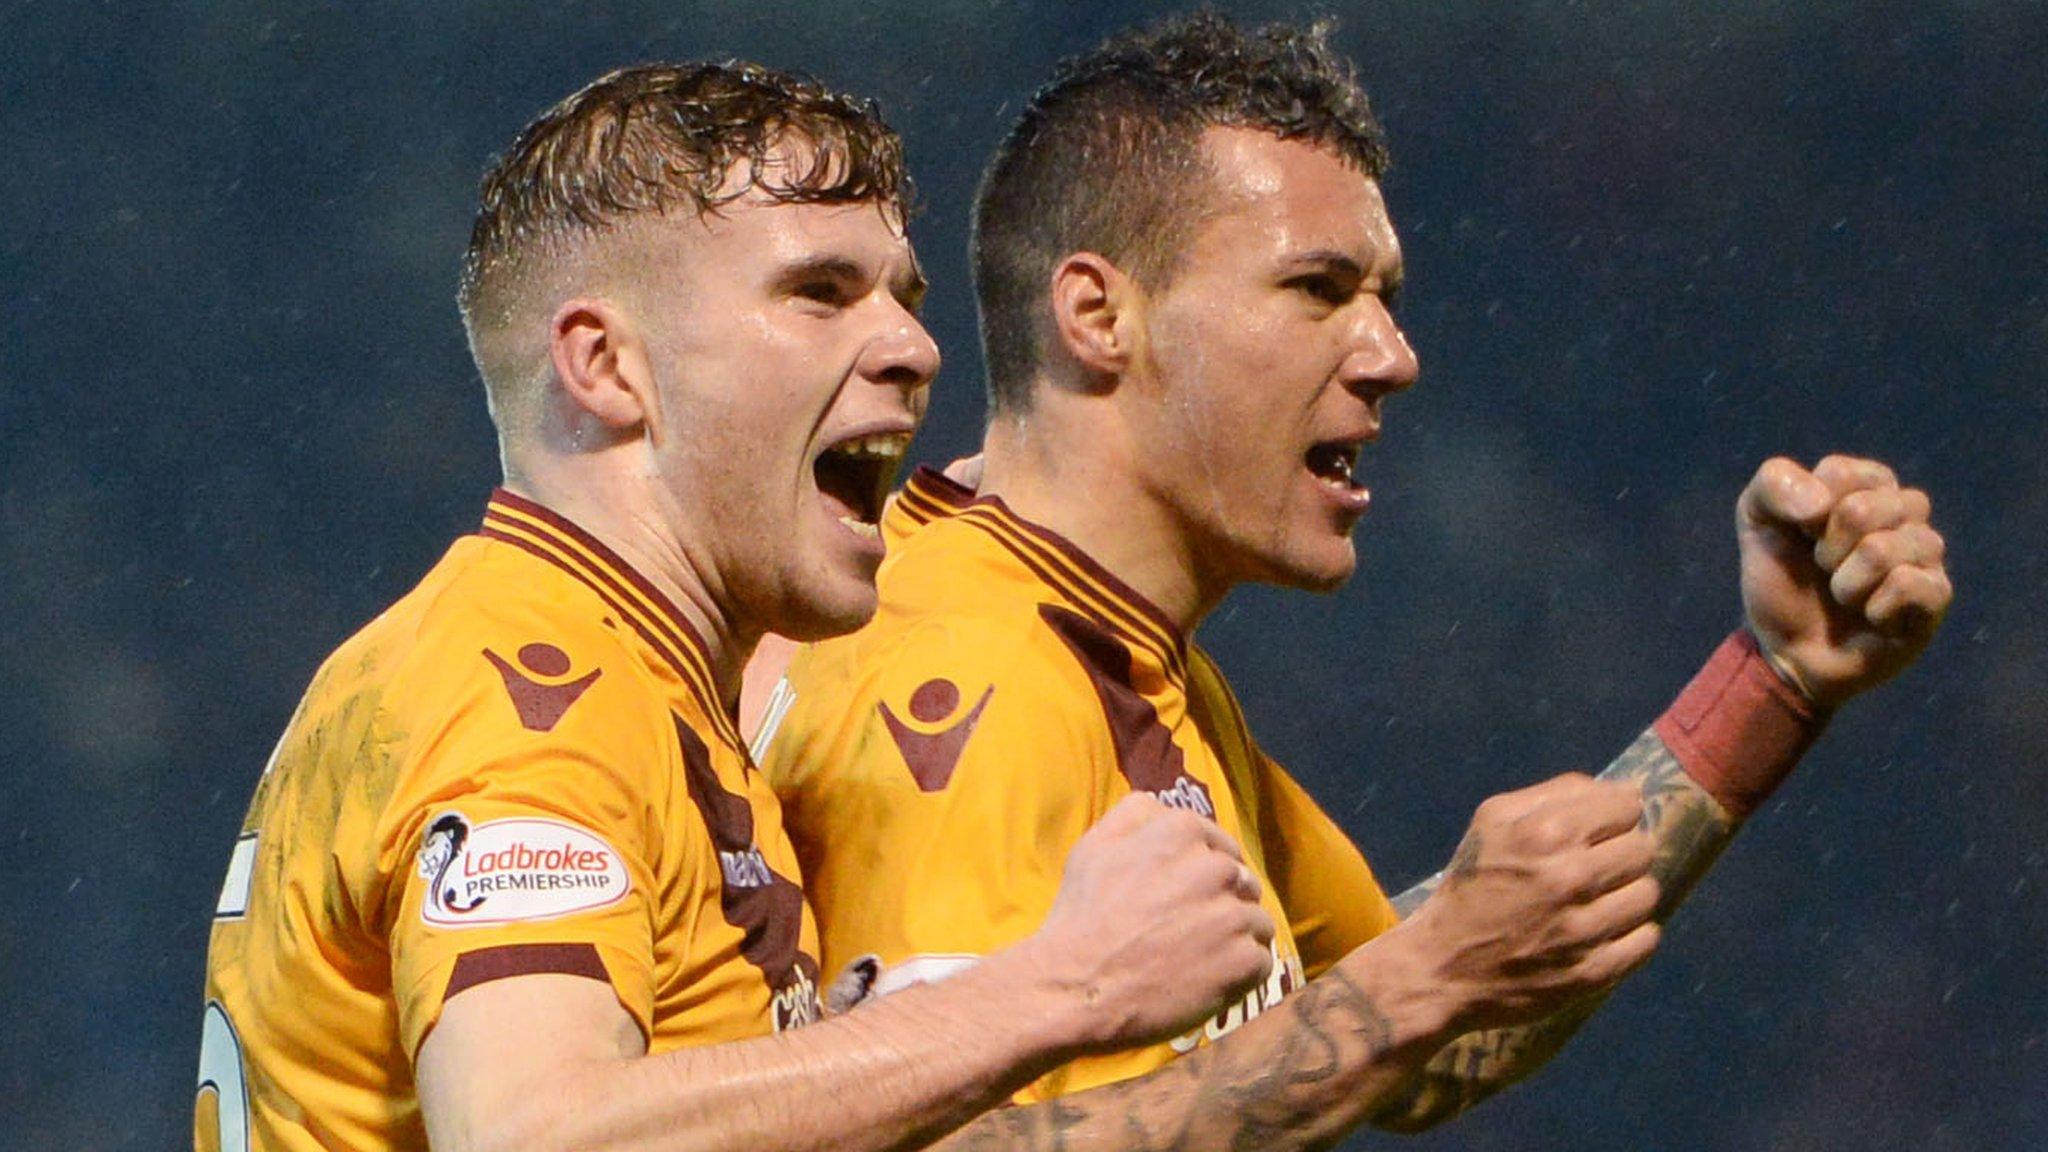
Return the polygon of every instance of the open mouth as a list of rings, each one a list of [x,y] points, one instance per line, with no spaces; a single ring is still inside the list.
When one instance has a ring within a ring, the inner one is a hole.
[[[1362,445],[1359,440],[1327,441],[1312,446],[1305,455],[1305,464],[1309,471],[1325,483],[1345,491],[1354,491],[1363,487],[1355,480],[1354,473]]]
[[[878,522],[888,495],[893,486],[911,438],[909,432],[887,432],[852,437],[825,448],[813,465],[817,488],[827,500],[839,506],[838,519],[861,536],[879,536]]]

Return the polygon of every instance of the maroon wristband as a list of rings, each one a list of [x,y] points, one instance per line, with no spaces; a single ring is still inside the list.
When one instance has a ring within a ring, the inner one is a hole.
[[[1825,718],[1775,671],[1748,629],[1739,629],[1728,638],[1652,727],[1689,775],[1731,814],[1741,819],[1754,811],[1795,765],[1825,725]]]

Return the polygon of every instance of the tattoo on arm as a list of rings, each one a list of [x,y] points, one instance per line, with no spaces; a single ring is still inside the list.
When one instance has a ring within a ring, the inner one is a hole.
[[[1221,1044],[1206,1046],[1149,1075],[1036,1105],[1001,1109],[985,1115],[936,1147],[951,1152],[1207,1152],[1211,1150],[1324,1149],[1341,1139],[1356,1113],[1341,1106],[1367,1093],[1356,1072],[1386,1057],[1393,1044],[1393,1021],[1340,969],[1333,969]],[[1470,1033],[1442,1048],[1372,1119],[1381,1126],[1414,1131],[1444,1120],[1530,1073],[1551,1057],[1600,1005],[1595,996],[1536,1024]],[[1646,731],[1600,775],[1642,781],[1646,825],[1658,843],[1653,872],[1664,887],[1657,918],[1666,917],[1732,836],[1737,823],[1689,778],[1660,739]],[[1447,875],[1471,866],[1477,847],[1468,841],[1440,874],[1393,900],[1404,916],[1423,903]]]
[[[1653,731],[1645,731],[1600,774],[1602,780],[1639,780],[1644,796],[1644,826],[1657,845],[1652,872],[1662,888],[1655,920],[1666,921],[1736,833],[1740,823],[1689,777],[1673,754]],[[1593,1013],[1605,996],[1591,997],[1534,1024],[1468,1033],[1443,1048],[1415,1081],[1409,1094],[1375,1119],[1384,1126],[1414,1131],[1442,1121],[1530,1074],[1553,1056]],[[1394,898],[1395,907],[1406,917],[1441,885],[1445,873],[1440,873]],[[1455,857],[1447,872],[1460,866]]]
[[[1363,990],[1338,970],[1314,981],[1270,1012],[1285,1019],[1235,1034],[1228,1043],[1205,1046],[1152,1074],[1033,1106],[1003,1109],[990,1113],[936,1147],[947,1152],[1128,1150],[1132,1152],[1204,1152],[1208,1150],[1320,1149],[1334,1144],[1349,1126],[1335,1114],[1334,1104],[1355,1090],[1345,1072],[1376,1062],[1392,1044],[1392,1023]]]

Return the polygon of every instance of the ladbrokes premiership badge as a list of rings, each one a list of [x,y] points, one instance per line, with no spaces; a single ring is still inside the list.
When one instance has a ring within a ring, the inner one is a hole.
[[[508,818],[472,826],[460,813],[445,813],[431,822],[420,849],[416,867],[429,886],[421,912],[424,922],[445,928],[552,918],[608,906],[623,898],[630,891],[630,878],[618,853],[603,838],[578,825],[549,818]]]

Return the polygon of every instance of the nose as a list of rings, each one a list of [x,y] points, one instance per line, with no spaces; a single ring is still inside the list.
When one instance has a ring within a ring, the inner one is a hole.
[[[1407,389],[1414,384],[1419,374],[1419,362],[1402,331],[1383,301],[1374,298],[1367,300],[1355,335],[1354,350],[1341,366],[1342,382],[1347,389],[1372,404],[1387,395]]]
[[[862,375],[871,380],[908,389],[920,389],[930,384],[939,371],[941,357],[935,342],[915,315],[899,303],[891,301],[880,327],[864,349],[859,366]]]

